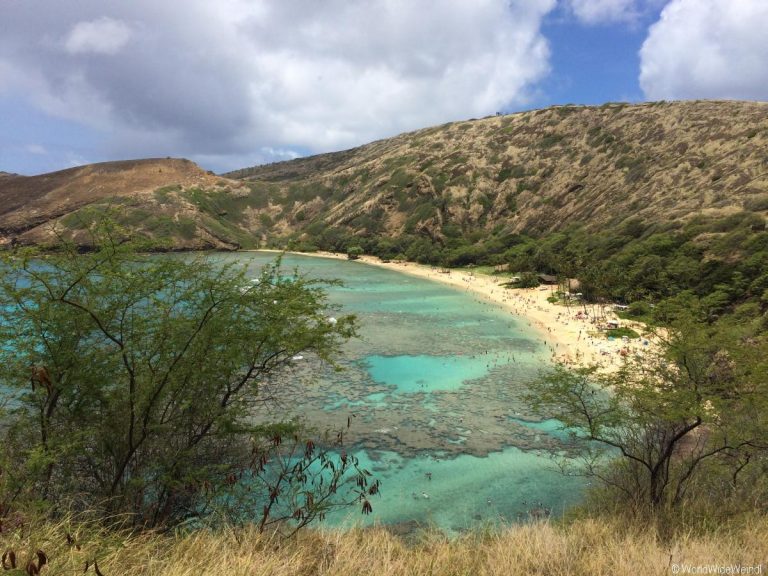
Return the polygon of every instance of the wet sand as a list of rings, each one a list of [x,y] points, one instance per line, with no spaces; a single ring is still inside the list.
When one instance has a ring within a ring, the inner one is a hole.
[[[573,304],[569,307],[559,303],[555,304],[548,302],[547,298],[552,295],[554,287],[547,286],[525,289],[510,289],[501,285],[510,279],[503,277],[497,277],[466,270],[452,270],[444,272],[439,268],[407,262],[383,262],[372,256],[362,256],[356,261],[453,286],[471,293],[480,301],[527,321],[528,325],[536,330],[545,344],[549,347],[553,360],[574,366],[598,365],[602,371],[616,370],[622,364],[624,356],[640,354],[654,347],[654,338],[644,334],[646,327],[640,323],[621,320],[609,310],[597,321],[594,316],[600,314],[596,306]],[[631,327],[643,337],[624,341],[620,339],[609,340],[597,325],[608,320],[619,320],[621,327]],[[348,260],[345,254],[317,252],[313,253],[296,253],[300,255]]]

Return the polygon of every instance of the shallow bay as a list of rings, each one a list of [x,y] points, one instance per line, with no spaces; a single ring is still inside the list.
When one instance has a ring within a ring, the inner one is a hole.
[[[382,497],[373,499],[374,514],[363,519],[356,510],[330,515],[326,524],[373,523],[433,524],[452,533],[482,522],[513,522],[527,519],[529,509],[544,507],[556,515],[579,500],[584,485],[578,479],[561,475],[548,456],[548,450],[567,455],[569,440],[553,421],[533,421],[520,397],[528,383],[549,360],[548,350],[525,321],[478,299],[470,292],[356,262],[286,254],[282,262],[287,274],[295,267],[310,277],[341,279],[344,285],[328,287],[329,299],[360,319],[360,337],[346,345],[340,373],[306,359],[295,362],[290,400],[280,407],[288,415],[298,415],[320,430],[345,427],[351,420],[346,445],[382,482]],[[261,266],[275,259],[272,253],[239,253],[213,256],[221,261],[246,262],[254,278]]]

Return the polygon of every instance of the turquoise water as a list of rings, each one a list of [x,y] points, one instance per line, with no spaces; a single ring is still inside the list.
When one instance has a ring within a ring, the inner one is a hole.
[[[549,507],[555,515],[579,500],[584,485],[578,478],[562,476],[548,455],[551,451],[567,457],[572,436],[555,420],[535,421],[521,397],[527,384],[548,361],[548,350],[524,321],[466,291],[357,262],[289,255],[282,259],[287,272],[294,267],[311,277],[341,279],[345,285],[328,287],[329,299],[360,319],[360,337],[346,345],[340,373],[307,358],[294,364],[283,408],[321,430],[345,427],[349,418],[353,423],[347,434],[347,446],[382,482],[381,497],[372,499],[374,513],[364,518],[355,510],[330,515],[327,522],[333,525],[357,523],[433,524],[452,533],[479,523],[525,521],[527,509]],[[255,277],[260,267],[274,259],[274,253],[240,253],[214,256],[222,260],[246,262]]]
[[[475,357],[454,357],[419,355],[393,356],[382,356],[374,355],[365,357],[367,369],[374,381],[394,386],[397,392],[407,393],[426,392],[434,392],[440,390],[457,390],[467,381],[480,378],[488,374],[488,363],[485,356]]]
[[[579,491],[573,487],[581,485],[573,478],[564,477],[549,466],[549,461],[538,454],[510,447],[498,452],[493,452],[482,458],[468,455],[460,455],[454,458],[443,458],[438,455],[405,458],[396,452],[359,452],[360,464],[372,471],[382,481],[382,497],[371,499],[378,522],[389,524],[407,523],[438,527],[450,533],[460,532],[480,523],[510,523],[528,520],[527,510],[539,507],[551,508],[554,516],[560,516],[568,505],[578,503]],[[331,522],[346,525],[360,524],[359,510],[353,509],[331,515]],[[571,490],[562,490],[565,479],[572,484]]]
[[[572,436],[577,430],[568,428],[560,421],[556,419],[548,419],[541,421],[536,421],[526,420],[519,418],[510,418],[511,422],[517,423],[537,431],[542,432],[563,440],[570,440]]]

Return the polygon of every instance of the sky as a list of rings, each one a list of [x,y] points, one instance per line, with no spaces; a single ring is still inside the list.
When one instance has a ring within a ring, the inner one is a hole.
[[[185,157],[217,172],[352,147],[400,133],[447,122],[566,104],[696,99],[768,100],[768,0],[215,0],[0,0],[0,171],[32,175],[99,161],[148,157]]]

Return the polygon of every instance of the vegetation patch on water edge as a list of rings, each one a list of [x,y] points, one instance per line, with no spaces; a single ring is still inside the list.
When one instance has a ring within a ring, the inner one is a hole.
[[[665,324],[666,304],[698,299],[710,321],[737,311],[763,319],[764,327],[768,329],[768,233],[764,214],[743,210],[723,216],[695,216],[684,221],[648,223],[634,217],[598,230],[577,223],[543,236],[511,232],[507,227],[499,226],[491,230],[479,230],[444,221],[441,230],[428,233],[425,229],[397,234],[365,233],[310,220],[300,234],[269,237],[270,246],[305,251],[323,250],[346,253],[354,247],[355,255],[368,254],[387,260],[404,260],[444,267],[473,267],[520,279],[513,287],[538,286],[540,274],[557,280],[561,292],[579,292],[579,302],[617,302],[630,306],[622,315],[656,324]],[[570,278],[579,280],[578,288],[571,290],[563,283]]]

